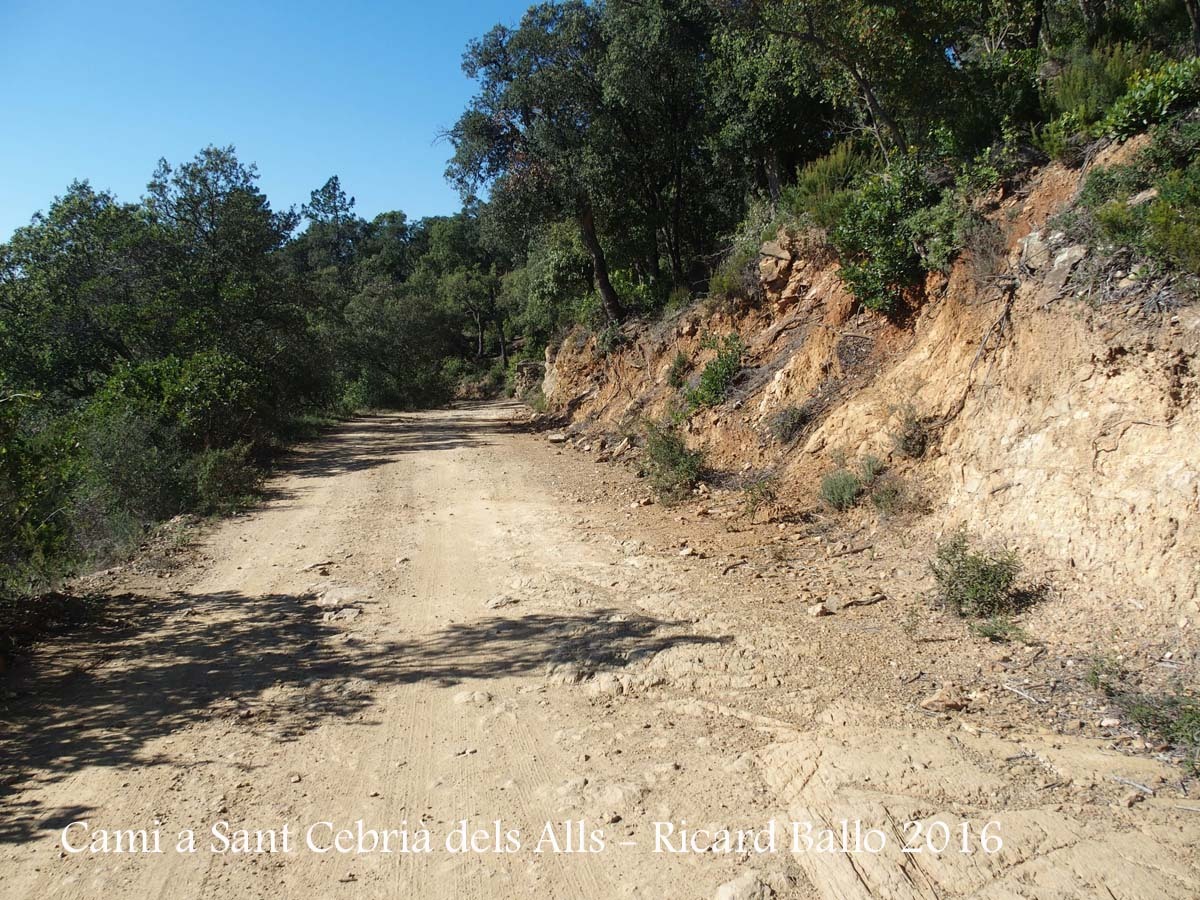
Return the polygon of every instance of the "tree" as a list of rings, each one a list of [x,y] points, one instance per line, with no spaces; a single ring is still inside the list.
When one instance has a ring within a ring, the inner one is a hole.
[[[530,8],[515,31],[499,25],[469,46],[462,65],[467,75],[480,81],[480,92],[448,135],[455,152],[446,173],[467,197],[485,185],[491,188],[492,202],[520,210],[520,217],[532,222],[548,222],[563,217],[574,218],[591,259],[596,286],[608,319],[619,322],[626,312],[613,286],[597,220],[599,202],[604,199],[603,186],[617,180],[611,161],[600,150],[603,136],[612,126],[598,75],[604,45],[600,28],[601,8],[576,0],[560,3],[546,3]]]
[[[871,0],[721,0],[733,22],[780,36],[806,49],[814,84],[819,93],[832,103],[859,110],[864,127],[873,132],[883,151],[905,151],[955,98],[960,70],[955,66],[956,51],[971,21],[972,4],[963,0],[933,0],[919,4],[882,2]]]

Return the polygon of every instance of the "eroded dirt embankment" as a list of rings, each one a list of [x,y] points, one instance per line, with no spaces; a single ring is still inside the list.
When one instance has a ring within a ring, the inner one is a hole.
[[[1080,630],[1115,629],[1126,636],[1191,638],[1200,622],[1200,409],[1195,358],[1200,339],[1200,308],[1161,309],[1152,293],[1128,285],[1114,302],[1096,304],[1086,276],[1087,251],[1054,232],[1052,218],[1072,201],[1083,174],[1054,165],[1032,175],[1020,192],[993,198],[991,218],[1003,232],[1004,250],[991,257],[968,253],[947,276],[933,275],[898,322],[857,312],[832,263],[801,240],[786,237],[763,246],[760,301],[685,311],[644,331],[629,328],[630,344],[607,356],[577,334],[548,356],[546,389],[553,409],[566,412],[578,433],[594,436],[637,431],[639,420],[664,417],[679,398],[667,375],[678,353],[689,359],[692,382],[713,354],[702,338],[736,331],[747,344],[746,368],[724,405],[694,414],[686,423],[690,443],[705,449],[713,466],[741,479],[771,473],[792,510],[816,507],[818,481],[842,457],[881,456],[928,501],[929,513],[903,526],[924,540],[964,523],[980,538],[1020,549],[1029,566],[1071,600],[1042,611],[1042,631],[1069,639]],[[928,425],[929,447],[923,459],[912,460],[895,451],[895,437],[913,415]],[[786,407],[802,407],[813,415],[798,438],[785,444],[770,435],[771,419]],[[1096,164],[1110,164],[1129,156],[1136,143],[1108,151]]]

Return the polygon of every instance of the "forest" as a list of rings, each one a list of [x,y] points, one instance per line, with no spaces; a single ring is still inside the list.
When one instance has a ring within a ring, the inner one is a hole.
[[[692,304],[753,294],[759,245],[780,228],[806,230],[838,256],[843,279],[866,310],[894,316],[919,301],[912,289],[926,274],[992,239],[977,199],[1015,174],[1051,159],[1080,164],[1096,139],[1171,127],[1160,192],[1136,217],[1097,206],[1090,237],[1129,245],[1146,265],[1195,274],[1200,267],[1200,127],[1184,115],[1200,100],[1200,1],[1187,0],[926,0],[916,3],[839,0],[569,0],[532,6],[516,25],[498,25],[465,48],[463,70],[477,92],[444,135],[448,178],[463,196],[459,213],[414,221],[398,210],[364,220],[335,174],[299,210],[274,207],[259,187],[257,170],[231,147],[205,146],[190,160],[159,163],[140,198],[120,198],[76,180],[0,247],[0,602],[14,606],[65,575],[109,561],[139,542],[149,526],[183,513],[218,514],[248,503],[262,474],[288,445],[343,417],[372,408],[413,408],[511,390],[517,368],[576,328],[615,348],[630,327]]]

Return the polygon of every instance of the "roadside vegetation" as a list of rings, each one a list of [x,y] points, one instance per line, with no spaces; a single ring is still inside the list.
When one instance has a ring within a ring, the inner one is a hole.
[[[396,210],[365,220],[335,175],[297,209],[275,207],[259,188],[257,171],[230,147],[205,147],[193,159],[159,165],[140,198],[119,198],[77,180],[0,246],[0,594],[17,604],[69,573],[120,554],[154,524],[184,512],[223,513],[247,503],[271,458],[314,426],[368,407],[411,407],[514,389],[518,375],[571,333],[592,335],[600,352],[616,352],[631,339],[631,320],[656,318],[694,302],[755,302],[760,242],[785,230],[838,257],[844,281],[863,307],[896,316],[920,302],[924,280],[966,252],[985,269],[998,251],[987,214],[1033,163],[1054,156],[1081,160],[1093,142],[1156,127],[1154,143],[1132,166],[1091,177],[1074,229],[1155,272],[1194,273],[1198,266],[1195,103],[1200,99],[1196,2],[1167,0],[1122,4],[1080,0],[1028,3],[934,2],[882,5],[861,0],[566,2],[532,5],[518,22],[488,31],[466,47],[462,67],[477,89],[446,133],[449,179],[462,194],[461,211],[415,222]],[[694,376],[690,359],[676,359],[667,377],[690,411],[726,402],[742,370],[745,348],[736,334],[715,343],[716,357]],[[701,464],[670,426],[654,427],[655,477],[669,494],[695,483]],[[830,481],[826,503],[842,509],[868,495],[882,512],[896,505],[895,485],[846,470]],[[801,436],[813,412],[802,405],[770,426],[783,444]],[[905,456],[925,453],[926,424],[913,417],[896,444]]]

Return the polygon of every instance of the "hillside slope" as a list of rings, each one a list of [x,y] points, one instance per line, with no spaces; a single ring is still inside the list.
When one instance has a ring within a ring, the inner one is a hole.
[[[1087,247],[1070,245],[1053,230],[1052,218],[1070,204],[1086,173],[1054,164],[1031,174],[1022,190],[994,197],[990,216],[1002,230],[1005,249],[993,258],[962,257],[947,275],[931,275],[907,316],[891,320],[857,310],[832,261],[801,239],[784,235],[762,247],[759,266],[762,299],[706,312],[694,307],[641,333],[629,328],[630,342],[608,355],[576,334],[548,357],[545,390],[552,409],[569,416],[577,432],[629,433],[640,420],[665,417],[681,393],[668,384],[668,370],[679,353],[689,360],[692,383],[714,351],[701,346],[704,335],[737,332],[746,344],[745,369],[722,405],[693,413],[684,424],[690,445],[702,448],[730,486],[770,472],[791,512],[814,507],[820,478],[840,459],[872,454],[882,457],[927,499],[929,513],[904,523],[927,540],[961,524],[985,540],[1013,547],[1069,601],[1042,612],[1046,628],[1068,634],[1106,611],[1120,610],[1119,627],[1152,634],[1192,629],[1199,613],[1197,567],[1200,472],[1195,451],[1200,418],[1193,361],[1200,338],[1200,314],[1195,307],[1163,308],[1150,289],[1126,279],[1113,302],[1090,301]],[[802,408],[809,419],[798,438],[785,444],[770,435],[772,418],[787,407]],[[928,434],[929,448],[921,459],[906,459],[894,445],[907,420]],[[1136,140],[1106,151],[1093,165],[1119,163],[1140,146]]]

